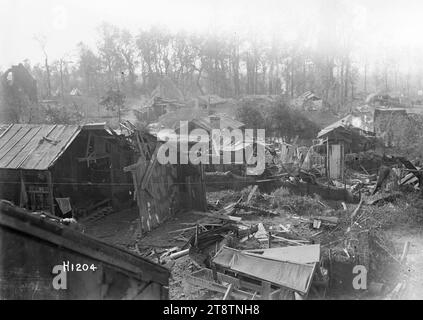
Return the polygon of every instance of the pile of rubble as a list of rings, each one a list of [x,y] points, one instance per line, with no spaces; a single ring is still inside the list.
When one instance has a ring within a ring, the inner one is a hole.
[[[255,185],[239,191],[232,190],[209,193],[209,212],[194,212],[202,217],[194,223],[185,223],[182,228],[170,232],[178,239],[185,242],[183,246],[157,251],[150,251],[149,255],[156,258],[162,264],[185,271],[177,276],[179,285],[183,283],[185,295],[189,295],[187,284],[204,294],[205,290],[215,298],[236,299],[319,299],[330,297],[336,297],[341,293],[357,295],[359,291],[354,289],[355,265],[363,266],[368,273],[369,289],[363,293],[384,297],[394,290],[399,280],[398,275],[407,267],[392,243],[383,232],[383,215],[380,208],[392,204],[383,200],[370,205],[363,199],[358,205],[325,201],[318,197],[304,197],[291,194],[286,188],[280,188],[270,193],[261,192],[259,186]],[[180,265],[181,260],[186,269]]]
[[[312,299],[335,298],[342,296],[392,299],[400,297],[410,276],[406,259],[408,250],[406,246],[401,251],[384,232],[386,228],[409,219],[413,221],[423,220],[421,212],[423,201],[418,199],[421,179],[420,168],[404,158],[380,156],[373,152],[349,155],[343,180],[330,179],[315,167],[303,168],[299,163],[296,170],[291,170],[275,161],[276,171],[272,171],[270,175],[244,181],[247,186],[208,193],[208,212],[191,212],[201,217],[196,222],[182,223],[180,228],[169,232],[181,245],[161,250],[150,250],[146,255],[171,268],[178,270],[174,280],[183,289],[185,297],[192,298],[187,284],[211,294],[213,299]],[[363,288],[357,282],[357,266],[365,270],[366,284]]]

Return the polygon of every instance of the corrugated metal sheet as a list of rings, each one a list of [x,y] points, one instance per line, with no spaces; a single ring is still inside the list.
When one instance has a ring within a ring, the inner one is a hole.
[[[258,279],[270,282],[270,283],[294,290],[306,295],[309,290],[315,269],[315,264],[299,264],[290,262],[286,262],[265,258],[250,254],[243,253],[237,250],[225,247],[223,247],[216,255],[213,260],[213,263],[227,269]]]
[[[46,170],[54,164],[80,132],[82,127],[75,125],[43,125],[21,124],[13,124],[0,136],[0,169],[7,169]]]

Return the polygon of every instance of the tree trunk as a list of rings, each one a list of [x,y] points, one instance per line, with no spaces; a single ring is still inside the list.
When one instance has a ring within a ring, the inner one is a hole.
[[[364,92],[367,97],[367,71],[368,67],[367,62],[366,60],[364,67]]]
[[[50,98],[51,96],[51,79],[49,66],[48,61],[47,55],[45,58],[45,64],[47,79],[47,97]]]
[[[295,84],[294,65],[294,61],[292,58],[291,62],[290,79],[290,95],[293,100],[294,97],[294,90]]]

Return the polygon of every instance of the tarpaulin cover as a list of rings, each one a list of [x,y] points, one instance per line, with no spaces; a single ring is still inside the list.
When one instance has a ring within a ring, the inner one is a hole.
[[[319,243],[314,245],[294,246],[275,248],[264,249],[259,251],[257,250],[248,251],[248,250],[242,251],[245,253],[257,255],[261,257],[282,261],[302,264],[315,263],[320,261],[320,247]]]
[[[308,293],[315,269],[315,264],[301,264],[289,262],[279,261],[272,259],[265,258],[255,255],[245,253],[231,248],[223,247],[216,255],[212,261],[217,265],[235,272],[238,272],[256,279],[267,281],[273,284],[294,290],[304,294]]]

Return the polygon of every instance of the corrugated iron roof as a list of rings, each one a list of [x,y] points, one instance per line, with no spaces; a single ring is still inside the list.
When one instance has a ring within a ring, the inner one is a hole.
[[[0,135],[0,169],[48,170],[55,162],[66,150],[82,129],[82,127],[75,125],[44,125],[22,124],[13,124]]]
[[[343,118],[326,127],[319,132],[317,136],[319,138],[323,137],[324,136],[330,132],[338,128],[342,127],[346,128],[345,127],[351,124],[351,119],[352,115],[349,114]]]

